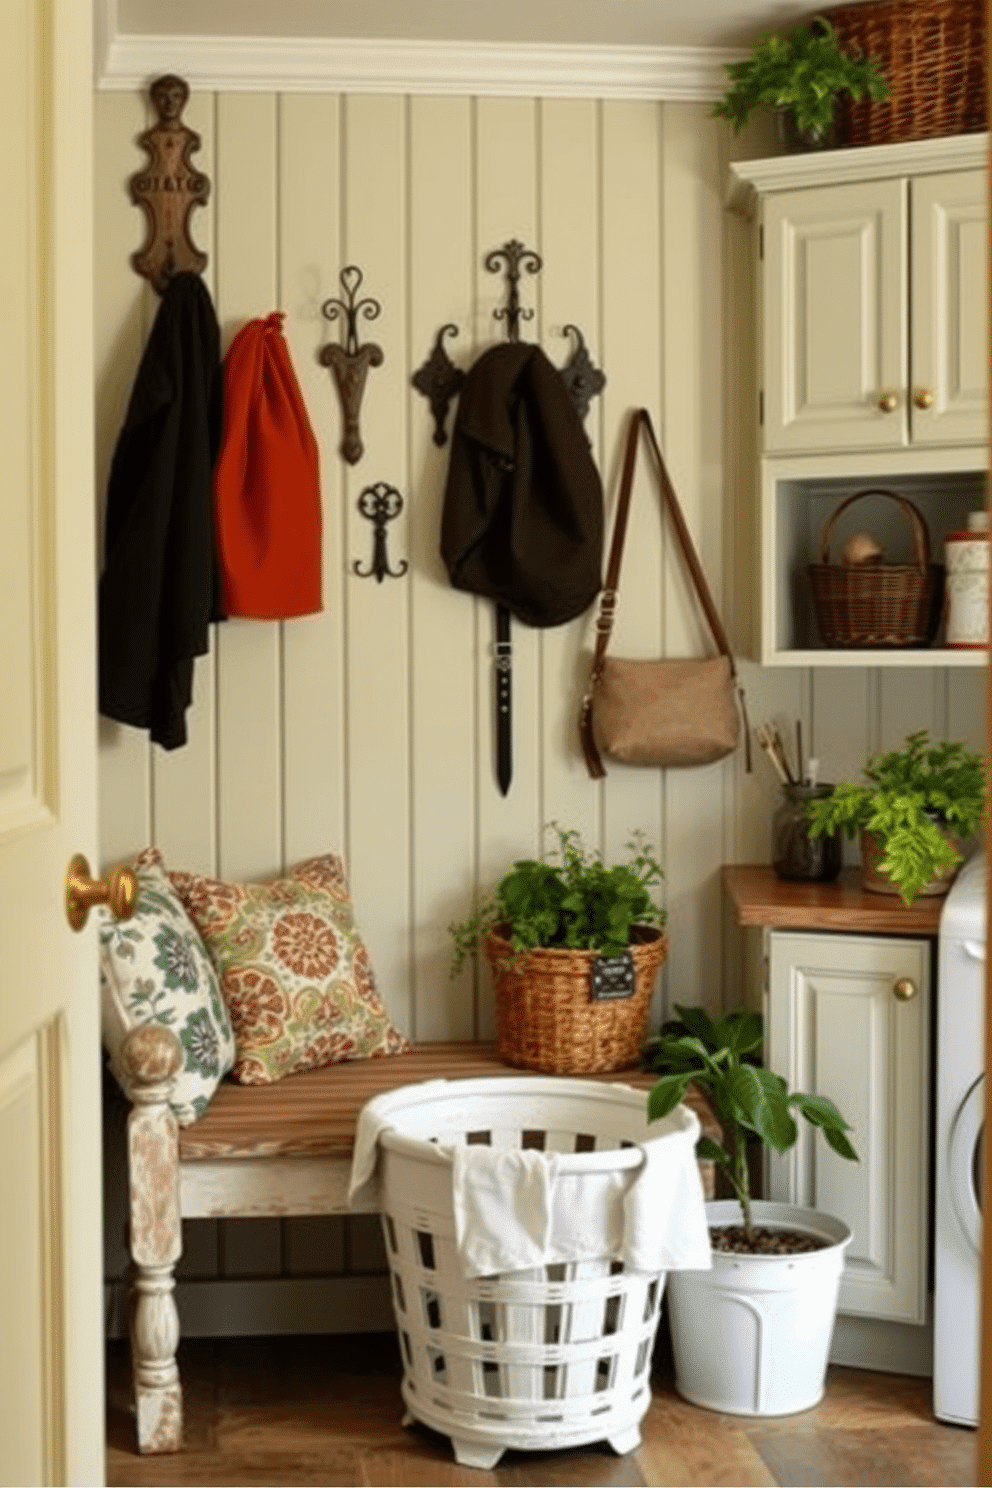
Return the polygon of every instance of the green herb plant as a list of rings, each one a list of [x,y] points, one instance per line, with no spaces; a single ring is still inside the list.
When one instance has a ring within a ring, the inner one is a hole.
[[[911,902],[929,882],[962,860],[959,842],[972,837],[983,825],[987,773],[983,756],[956,741],[931,742],[926,729],[909,734],[902,748],[871,757],[863,770],[865,783],[839,785],[833,795],[810,802],[807,814],[809,837],[840,831],[850,838],[865,830],[881,833],[887,849],[879,867],[896,885],[904,902]]]
[[[810,1124],[821,1129],[829,1146],[843,1158],[856,1161],[858,1156],[845,1134],[851,1128],[827,1097],[788,1092],[787,1082],[759,1063],[755,1054],[763,1038],[763,1018],[759,1012],[733,1012],[715,1021],[701,1008],[675,1005],[678,1020],[667,1024],[645,1045],[644,1066],[660,1075],[648,1096],[649,1121],[662,1119],[682,1100],[689,1082],[705,1090],[723,1126],[723,1144],[703,1135],[696,1144],[697,1157],[714,1161],[740,1202],[747,1243],[754,1243],[748,1143],[752,1134],[780,1154],[792,1147],[799,1136],[793,1109]]]
[[[875,60],[845,50],[836,26],[820,15],[786,35],[772,31],[759,36],[747,58],[726,65],[732,86],[713,108],[713,114],[731,121],[735,134],[744,126],[756,108],[763,104],[791,110],[799,136],[828,136],[838,96],[848,91],[857,102],[867,94],[878,101],[890,97],[890,85]]]
[[[517,968],[528,950],[538,947],[598,950],[604,957],[619,955],[629,946],[631,928],[638,924],[664,925],[666,912],[652,897],[651,890],[663,881],[664,871],[642,832],[637,831],[626,845],[631,861],[607,868],[600,854],[584,848],[579,833],[552,823],[545,829],[557,835],[547,861],[518,860],[493,891],[466,920],[448,925],[454,946],[450,974],[455,977],[497,923],[507,925],[512,951],[507,966]]]

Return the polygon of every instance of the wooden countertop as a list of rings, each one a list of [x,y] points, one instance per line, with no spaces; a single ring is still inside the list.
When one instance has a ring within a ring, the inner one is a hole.
[[[898,896],[868,892],[861,887],[859,868],[845,869],[834,883],[806,883],[779,880],[769,864],[754,865],[725,865],[722,871],[725,892],[735,908],[738,923],[744,926],[765,926],[779,928],[921,935],[937,935],[944,896],[920,896],[908,906]]]

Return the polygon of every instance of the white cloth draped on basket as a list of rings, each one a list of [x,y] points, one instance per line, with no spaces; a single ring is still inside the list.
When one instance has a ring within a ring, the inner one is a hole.
[[[637,1167],[609,1168],[609,1153],[584,1153],[578,1161],[570,1153],[438,1142],[437,1151],[451,1156],[455,1239],[466,1276],[478,1276],[595,1258],[615,1258],[631,1270],[647,1272],[710,1268],[711,1255],[703,1191],[694,1150],[700,1129],[696,1115],[683,1105],[652,1126],[652,1136],[636,1144],[643,1159]],[[388,1101],[379,1100],[359,1114],[349,1195],[365,1190],[375,1195],[378,1139],[391,1126]]]

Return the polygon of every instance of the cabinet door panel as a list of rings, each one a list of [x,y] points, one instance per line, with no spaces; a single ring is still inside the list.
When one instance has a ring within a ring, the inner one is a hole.
[[[827,1211],[848,1222],[854,1233],[841,1286],[839,1311],[917,1323],[924,1322],[926,1298],[929,945],[925,940],[771,932],[767,1062],[794,1089],[829,1096],[852,1126],[851,1139],[860,1159],[856,1165],[837,1156],[803,1120],[795,1147],[769,1164],[769,1196]],[[892,990],[899,978],[910,978],[917,991],[909,1001],[899,1001]]]
[[[765,383],[764,444],[769,452],[875,447],[888,449],[906,444],[908,431],[905,391],[907,336],[905,181],[889,180],[772,194],[764,206],[763,322]],[[884,392],[896,395],[896,407],[886,412],[879,403]]]
[[[972,170],[921,177],[911,182],[912,264],[911,419],[913,444],[985,443],[987,439],[987,239],[985,171]]]

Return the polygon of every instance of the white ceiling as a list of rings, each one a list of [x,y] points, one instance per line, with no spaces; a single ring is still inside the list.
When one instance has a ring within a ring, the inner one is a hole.
[[[762,29],[786,27],[817,9],[809,0],[428,0],[258,0],[117,0],[116,30],[133,35],[381,38],[483,42],[560,43],[582,45],[737,48],[745,45]]]

